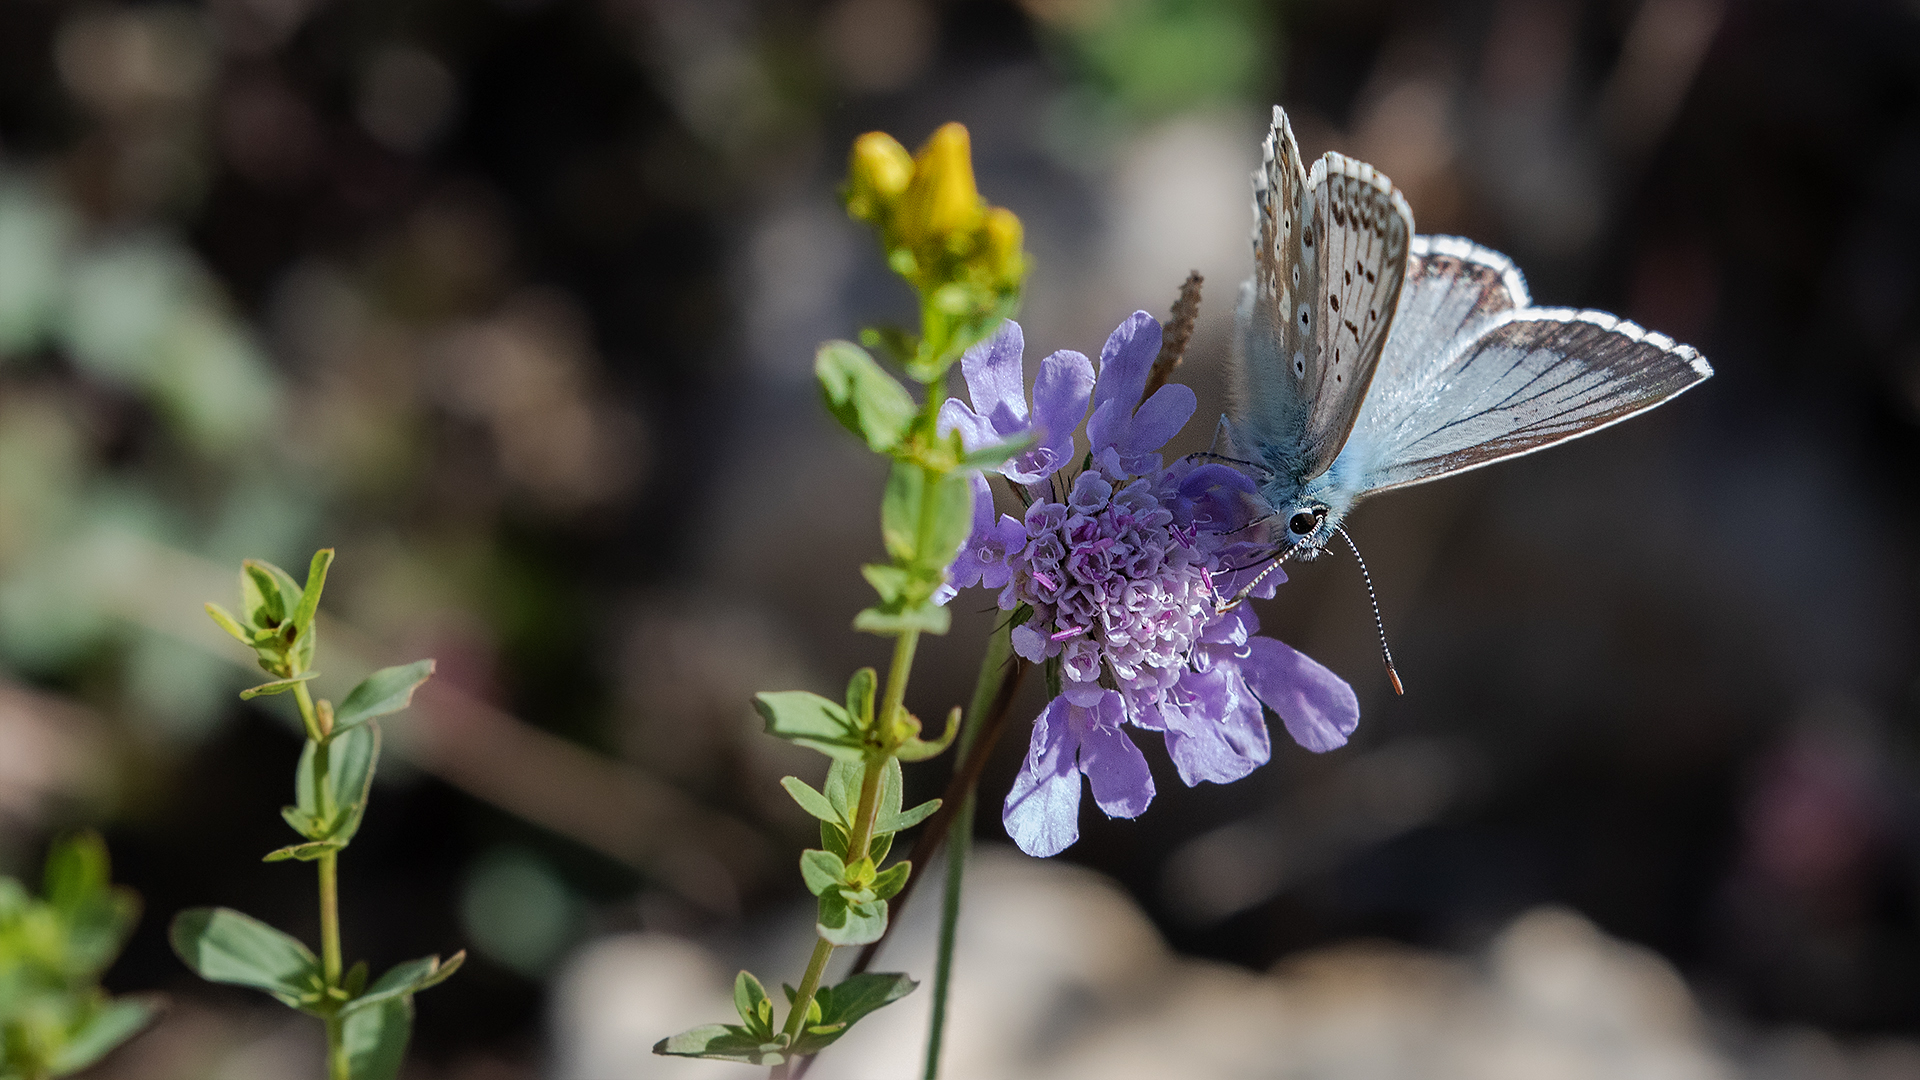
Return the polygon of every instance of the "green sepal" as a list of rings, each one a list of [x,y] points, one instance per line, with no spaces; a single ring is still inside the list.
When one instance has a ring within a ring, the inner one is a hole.
[[[306,831],[300,833],[314,840],[338,840],[343,848],[356,833],[364,814],[381,747],[381,735],[378,725],[369,723],[334,735],[327,744],[329,759],[328,779],[334,814],[330,819],[322,817],[320,796],[316,784],[316,761],[319,745],[310,740],[305,744],[296,772],[296,811],[315,823],[316,832]],[[300,827],[288,818],[298,832]]]
[[[814,996],[809,999],[806,1018],[804,1024],[809,1025],[821,1022],[824,1016],[824,1000],[831,992],[824,986],[817,989]],[[792,985],[783,983],[782,987],[788,1006],[792,1007],[798,996],[798,991]]]
[[[49,1062],[49,1076],[65,1076],[88,1068],[150,1024],[162,1012],[163,1002],[155,997],[130,996],[113,999],[96,1007],[80,1026],[68,1034],[63,1044]]]
[[[943,800],[936,798],[906,810],[893,813],[882,817],[876,825],[876,832],[896,833],[919,824],[939,810]]]
[[[733,998],[737,1013],[741,1016],[745,1029],[755,1037],[763,1041],[771,1038],[773,1033],[773,1004],[762,983],[748,971],[742,970],[737,975],[733,993]]]
[[[754,706],[764,719],[767,734],[816,750],[837,760],[858,761],[865,757],[866,749],[862,736],[843,707],[819,695],[803,691],[763,692],[755,695]]]
[[[861,571],[863,576],[879,595],[885,606],[896,606],[902,603],[908,589],[914,580],[914,575],[906,568],[888,564],[862,564]]]
[[[296,833],[309,839],[317,839],[325,835],[325,824],[317,816],[295,806],[284,806],[281,811],[283,819]]]
[[[991,444],[970,452],[963,452],[958,458],[958,466],[964,470],[989,470],[996,469],[1012,457],[1032,446],[1037,439],[1037,434],[1029,430],[1002,442]]]
[[[364,1008],[346,1016],[343,1022],[343,1041],[349,1061],[350,1076],[355,1080],[396,1080],[404,1063],[413,1017],[413,1005],[410,994],[384,1000],[376,1007]]]
[[[800,807],[810,815],[824,822],[831,822],[844,826],[844,822],[824,795],[796,777],[788,776],[780,781],[782,786]]]
[[[242,700],[250,700],[257,697],[282,694],[291,691],[301,684],[318,677],[318,672],[307,672],[300,675],[259,685],[240,691],[239,695]]]
[[[873,722],[877,683],[877,674],[874,668],[866,667],[856,671],[850,679],[846,693],[848,714],[860,731],[870,730]]]
[[[911,873],[911,863],[906,860],[902,861],[875,875],[869,887],[877,899],[881,901],[889,900],[900,892],[905,885]]]
[[[659,1041],[652,1049],[656,1055],[689,1057],[738,1062],[758,1066],[777,1065],[786,1061],[784,1032],[769,1039],[761,1039],[738,1025],[709,1024],[700,1026]]]
[[[463,965],[466,954],[463,949],[443,962],[437,955],[405,962],[390,969],[364,991],[341,1007],[340,1015],[349,1015],[386,1001],[415,994],[443,981],[454,973]]]
[[[864,349],[847,341],[827,341],[816,352],[815,373],[829,412],[853,433],[862,438],[875,453],[886,453],[902,443],[911,429],[919,409],[912,396],[902,384],[878,365]]]
[[[910,630],[936,635],[945,635],[950,628],[951,614],[947,607],[925,602],[901,611],[887,611],[880,607],[871,607],[858,612],[852,625],[856,631],[885,636],[897,636]]]
[[[864,945],[879,940],[885,933],[888,920],[887,901],[876,899],[862,903],[849,902],[839,889],[830,889],[819,895],[816,931],[820,937],[837,946]]]
[[[931,742],[922,739],[917,735],[918,721],[913,721],[916,731],[894,750],[894,755],[904,761],[915,762],[935,757],[946,750],[956,737],[960,727],[962,712],[957,706],[950,711],[944,732],[939,739]]]
[[[334,549],[326,548],[316,552],[311,560],[308,575],[299,600],[294,610],[292,620],[298,630],[304,631],[313,624],[329,567],[335,556]]]
[[[330,853],[338,852],[346,846],[347,841],[338,839],[326,839],[287,846],[270,852],[262,860],[269,863],[293,860],[310,862],[315,861]]]
[[[240,573],[240,583],[242,600],[241,617],[247,626],[257,631],[278,628],[288,612],[277,582],[265,563],[258,560],[248,559],[243,561]]]
[[[796,1056],[816,1054],[836,1040],[862,1018],[905,996],[917,987],[917,983],[903,973],[867,973],[854,974],[831,988],[822,988],[816,1000],[823,1004],[818,1024],[811,1022],[794,1043],[793,1052]]]
[[[169,937],[173,948],[187,966],[205,980],[260,989],[291,1007],[305,1009],[320,1002],[324,987],[320,965],[310,950],[296,939],[252,917],[228,908],[195,908],[180,912],[171,923]]]
[[[903,366],[911,362],[919,348],[919,336],[898,326],[883,325],[861,329],[860,342],[865,348],[882,352],[890,359]]]
[[[217,603],[207,602],[204,607],[210,617],[224,630],[237,640],[250,647],[254,644],[253,636],[238,620]]]
[[[842,885],[846,881],[847,867],[841,857],[829,851],[810,849],[803,851],[799,864],[802,876],[810,892],[817,896]]]
[[[335,737],[373,718],[393,713],[408,707],[417,688],[430,678],[435,669],[435,660],[428,659],[386,668],[375,672],[356,686],[335,710],[333,732]]]

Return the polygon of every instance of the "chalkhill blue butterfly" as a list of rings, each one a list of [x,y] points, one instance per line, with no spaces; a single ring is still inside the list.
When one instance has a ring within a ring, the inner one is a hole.
[[[1255,181],[1254,273],[1240,291],[1234,364],[1235,402],[1229,436],[1233,453],[1265,471],[1259,490],[1273,511],[1268,527],[1276,562],[1319,555],[1361,498],[1515,457],[1595,431],[1652,408],[1710,377],[1713,369],[1696,350],[1601,311],[1533,307],[1520,271],[1503,255],[1457,237],[1415,235],[1409,206],[1388,179],[1363,162],[1328,152],[1307,171],[1284,110],[1276,106]]]

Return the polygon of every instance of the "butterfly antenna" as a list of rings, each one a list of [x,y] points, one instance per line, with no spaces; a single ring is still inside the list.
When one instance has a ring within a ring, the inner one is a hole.
[[[1215,610],[1217,614],[1222,614],[1233,609],[1246,600],[1265,577],[1273,572],[1293,554],[1294,549],[1289,549],[1271,558],[1270,564],[1257,575],[1224,604],[1217,604]],[[1244,570],[1257,563],[1239,569]]]
[[[1403,685],[1397,673],[1387,641],[1374,587],[1367,567],[1355,543],[1343,527],[1336,525],[1334,531],[1340,535],[1353,554],[1362,572],[1376,624],[1384,664],[1391,683],[1397,695],[1405,696]]]

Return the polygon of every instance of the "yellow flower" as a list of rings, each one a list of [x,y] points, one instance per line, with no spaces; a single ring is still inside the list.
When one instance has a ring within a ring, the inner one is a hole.
[[[897,140],[882,132],[869,132],[855,141],[851,155],[846,201],[849,214],[855,218],[885,228],[886,220],[894,205],[906,191],[913,175],[914,163],[907,151]]]
[[[919,253],[940,247],[967,249],[986,209],[977,189],[970,158],[970,139],[966,128],[958,123],[949,123],[936,130],[914,158],[912,178],[902,199],[896,226],[899,242]]]

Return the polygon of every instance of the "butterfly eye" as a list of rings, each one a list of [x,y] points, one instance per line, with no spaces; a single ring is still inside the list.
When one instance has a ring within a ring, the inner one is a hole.
[[[1313,532],[1319,523],[1318,516],[1308,511],[1302,510],[1297,512],[1289,519],[1288,526],[1289,531],[1295,536],[1304,537]]]

